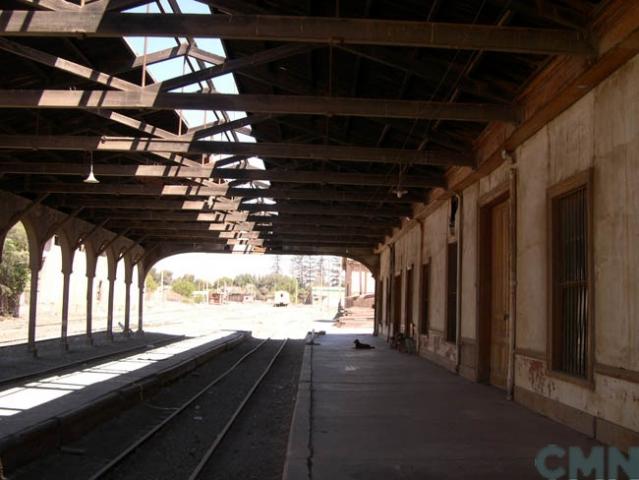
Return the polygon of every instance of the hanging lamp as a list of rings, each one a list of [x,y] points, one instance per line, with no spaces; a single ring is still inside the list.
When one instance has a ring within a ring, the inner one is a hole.
[[[95,177],[93,167],[93,152],[90,152],[90,170],[88,176],[82,181],[85,183],[92,184],[96,184],[100,183],[98,179]]]

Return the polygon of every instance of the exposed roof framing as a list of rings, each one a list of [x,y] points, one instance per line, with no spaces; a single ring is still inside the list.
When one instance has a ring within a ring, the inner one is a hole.
[[[334,44],[396,46],[406,47],[484,50],[522,53],[588,55],[594,52],[593,48],[579,31],[424,22],[310,17],[294,17],[270,15],[239,15],[223,16],[181,15],[129,14],[93,12],[42,12],[0,11],[0,16],[3,20],[1,32],[6,36],[81,36],[105,38],[131,36],[165,37],[170,36],[190,36],[204,38],[220,38],[229,40],[277,41]]]
[[[337,2],[282,0],[200,0],[214,15],[182,14],[179,0],[155,4],[160,13],[121,13],[126,9],[146,4],[141,0],[99,0],[86,3],[58,0],[9,0],[0,15],[0,61],[6,66],[0,76],[0,187],[33,198],[47,192],[46,205],[80,216],[140,242],[145,248],[163,246],[172,251],[228,251],[236,245],[283,253],[324,252],[369,252],[438,187],[445,187],[451,170],[481,168],[476,142],[487,128],[516,129],[527,112],[516,102],[522,89],[554,57],[581,59],[597,53],[589,29],[599,1],[541,0],[532,3],[521,0],[456,1],[360,0]],[[132,36],[172,38],[176,45],[135,56],[122,39]],[[185,69],[157,82],[146,68],[179,58]],[[231,73],[240,94],[217,93],[214,80]],[[187,126],[183,110],[214,112],[199,125]],[[208,51],[193,38],[222,38],[224,52]],[[89,156],[101,184],[89,185],[80,181],[88,172]],[[238,119],[226,112],[245,112]],[[257,142],[246,141],[242,135],[252,135]]]
[[[261,113],[310,115],[333,115],[348,116],[417,119],[432,119],[485,122],[496,121],[516,122],[518,115],[517,109],[509,106],[473,103],[448,103],[424,101],[308,96],[189,93],[161,93],[139,90],[129,92],[121,92],[98,90],[8,90],[0,91],[0,108],[22,108],[37,109],[52,108],[81,109],[105,108],[114,109],[174,109],[246,111]]]

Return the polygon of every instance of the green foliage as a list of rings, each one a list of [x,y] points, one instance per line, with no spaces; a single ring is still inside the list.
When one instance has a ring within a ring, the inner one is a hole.
[[[159,282],[157,281],[156,280],[154,275],[150,274],[146,276],[145,283],[145,288],[148,292],[152,292],[156,291],[159,287]]]
[[[230,277],[224,276],[225,277],[221,277],[214,282],[212,286],[214,288],[222,288],[225,286],[230,286],[234,284],[234,280]]]
[[[185,297],[190,298],[195,290],[197,290],[197,286],[194,279],[193,275],[185,275],[180,277],[173,282],[170,288],[175,292]]]
[[[26,232],[21,224],[17,224],[8,233],[6,237],[3,252],[2,262],[0,265],[0,314],[5,315],[9,314],[14,315],[18,315],[19,297],[24,291],[29,280],[29,262],[28,243]]]
[[[249,284],[251,284],[255,285],[256,281],[256,279],[253,275],[249,274],[238,274],[233,280],[233,285],[235,286],[244,287]]]

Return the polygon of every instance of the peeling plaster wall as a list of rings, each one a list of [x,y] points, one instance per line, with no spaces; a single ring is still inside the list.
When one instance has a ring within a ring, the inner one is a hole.
[[[595,435],[597,418],[639,433],[639,267],[639,56],[632,60],[569,109],[545,126],[517,150],[518,179],[517,188],[517,320],[515,383],[517,389],[534,393],[552,409],[578,412],[592,425],[591,434]],[[594,172],[593,195],[594,321],[595,349],[594,388],[549,375],[546,367],[547,317],[547,188],[589,168]],[[446,314],[446,245],[450,239],[448,229],[449,202],[444,202],[424,219],[424,236],[419,239],[419,226],[405,232],[395,243],[395,272],[399,273],[419,261],[419,241],[423,246],[423,262],[430,262],[431,274],[429,335],[418,338],[420,354],[450,368],[456,354],[454,345],[444,341]],[[474,378],[463,369],[477,369],[473,362],[466,362],[466,350],[474,357],[476,336],[478,271],[478,224],[479,206],[485,198],[506,185],[509,178],[509,165],[505,162],[500,167],[463,191],[462,314],[462,374]],[[381,253],[382,278],[391,278],[390,247]],[[421,279],[415,285],[415,319],[420,321]],[[567,415],[554,416],[563,421]]]
[[[598,373],[598,365],[639,373],[639,256],[637,249],[639,238],[639,57],[635,57],[623,67],[572,107],[546,126],[517,151],[520,175],[518,203],[518,253],[517,346],[523,353],[517,357],[516,385],[632,430],[639,432],[639,384]],[[547,334],[547,263],[546,188],[589,168],[594,168],[593,199],[594,318],[595,350],[595,390],[547,375],[545,362]]]

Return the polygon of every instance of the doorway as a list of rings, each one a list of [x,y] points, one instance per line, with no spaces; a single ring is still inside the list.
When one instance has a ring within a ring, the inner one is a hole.
[[[402,295],[402,291],[401,287],[402,279],[401,275],[395,275],[393,282],[393,330],[392,334],[393,336],[397,335],[400,331],[401,319]]]
[[[414,286],[413,277],[414,267],[406,271],[406,284],[405,315],[404,334],[406,337],[413,338],[414,337],[413,320],[413,290]]]
[[[479,265],[480,286],[479,288],[480,302],[478,328],[478,379],[501,388],[505,388],[509,361],[510,314],[510,205],[507,191],[480,206]]]

